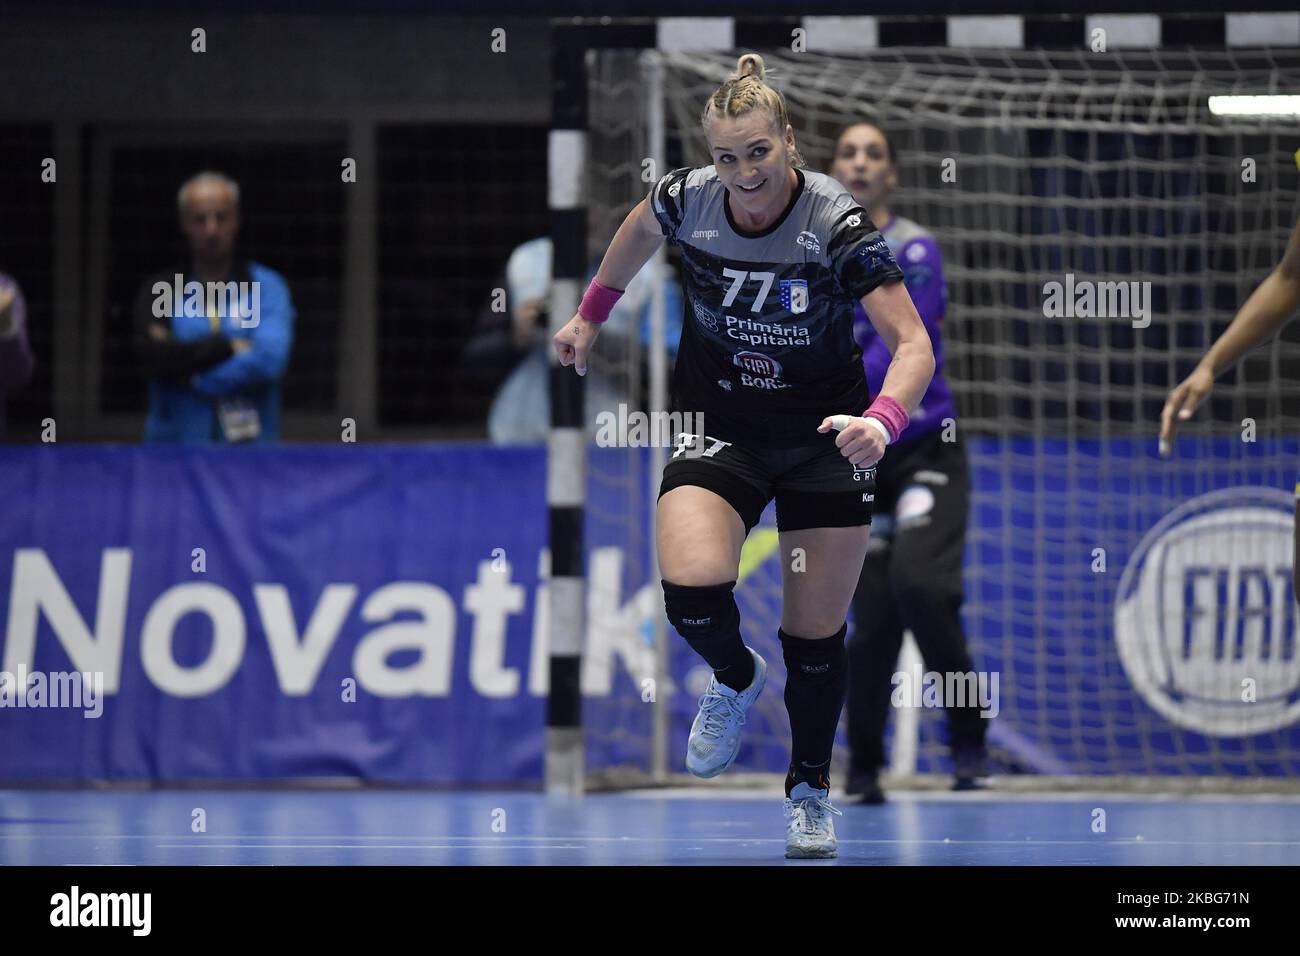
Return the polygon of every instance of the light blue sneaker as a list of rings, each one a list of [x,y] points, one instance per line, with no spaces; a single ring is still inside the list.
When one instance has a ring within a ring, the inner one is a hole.
[[[838,854],[837,843],[831,815],[843,815],[841,811],[831,805],[829,799],[829,789],[815,789],[805,781],[800,781],[792,790],[784,805],[788,820],[785,857],[791,859],[810,859],[835,858]]]
[[[751,648],[747,648],[754,659],[755,674],[750,686],[743,691],[738,692],[717,680],[716,675],[711,676],[708,686],[699,701],[699,710],[692,726],[687,748],[686,765],[690,773],[700,778],[712,778],[722,773],[730,767],[738,754],[740,742],[740,727],[744,724],[746,712],[759,695],[765,684],[767,667],[763,658]]]

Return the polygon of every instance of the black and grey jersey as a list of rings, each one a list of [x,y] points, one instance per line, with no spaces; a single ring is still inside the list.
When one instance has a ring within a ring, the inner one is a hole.
[[[817,427],[828,414],[860,415],[870,401],[860,351],[853,334],[854,303],[881,284],[904,278],[884,238],[846,188],[827,175],[796,169],[798,181],[787,208],[772,225],[758,233],[743,232],[734,222],[724,186],[713,167],[676,169],[654,184],[650,205],[666,237],[681,250],[686,297],[682,335],[673,378],[675,411],[702,413],[704,430],[711,437],[772,449],[818,444]]]

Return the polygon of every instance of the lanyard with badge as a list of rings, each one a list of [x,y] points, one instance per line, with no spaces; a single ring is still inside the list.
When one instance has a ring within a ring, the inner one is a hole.
[[[256,406],[246,398],[234,396],[219,399],[216,404],[217,419],[226,442],[236,443],[256,440],[261,435],[260,419]],[[220,330],[221,320],[214,306],[209,304],[207,316],[212,331],[217,334]]]

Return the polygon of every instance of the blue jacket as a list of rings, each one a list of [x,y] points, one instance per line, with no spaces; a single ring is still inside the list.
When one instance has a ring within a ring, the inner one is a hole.
[[[218,309],[218,331],[229,339],[247,339],[253,344],[247,351],[236,353],[179,385],[154,379],[149,385],[149,408],[145,433],[145,442],[197,444],[225,441],[216,412],[219,402],[236,400],[250,404],[256,409],[260,424],[259,443],[278,441],[280,433],[280,382],[291,352],[295,312],[287,284],[280,274],[259,263],[249,262],[230,279],[257,282],[257,325],[244,329],[240,315],[222,315],[227,309]],[[186,314],[197,310],[168,308],[171,334],[179,341],[194,341],[213,335],[213,321],[204,314]],[[252,309],[254,301],[250,292],[242,296],[245,311]]]

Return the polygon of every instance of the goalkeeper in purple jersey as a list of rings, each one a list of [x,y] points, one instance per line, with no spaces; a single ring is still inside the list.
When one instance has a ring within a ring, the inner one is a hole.
[[[784,699],[791,724],[791,757],[786,782],[786,857],[831,857],[837,854],[829,797],[832,747],[847,688],[846,617],[868,544],[876,467],[890,443],[898,440],[934,373],[933,349],[885,240],[847,190],[828,175],[803,169],[783,97],[765,82],[763,58],[747,53],[729,79],[708,100],[702,119],[713,165],[675,170],[662,178],[620,226],[577,313],[553,338],[561,362],[585,374],[588,350],[620,292],[665,238],[679,248],[688,301],[674,376],[674,410],[703,420],[678,436],[660,484],[655,533],[667,615],[677,632],[714,669],[686,745],[686,768],[699,777],[717,777],[736,760],[744,717],[763,689],[768,664],[743,642],[734,593],[742,544],[774,498],[784,578],[780,639],[786,672]],[[894,360],[871,402],[859,347],[853,339],[854,306],[861,302]]]
[[[853,601],[855,628],[848,642],[850,677],[847,711],[851,756],[847,791],[872,804],[884,801],[877,774],[885,762],[884,737],[904,630],[911,630],[924,660],[926,672],[944,675],[943,686],[975,687],[974,676],[958,684],[948,681],[949,674],[975,675],[959,612],[963,600],[962,565],[969,505],[969,476],[965,450],[958,440],[954,399],[943,374],[943,348],[940,327],[947,305],[941,254],[935,239],[917,223],[890,213],[888,197],[898,178],[893,143],[881,128],[866,122],[849,126],[839,134],[830,173],[850,191],[880,229],[904,275],[904,282],[932,343],[937,370],[909,424],[877,468],[874,528]],[[977,694],[945,701],[957,789],[975,789],[986,772],[985,724]],[[854,328],[872,395],[878,394],[892,360],[888,347],[874,329],[867,311],[859,304]]]

